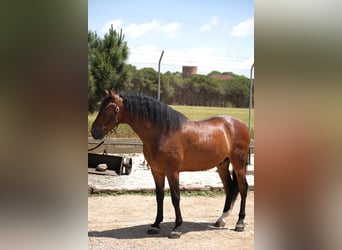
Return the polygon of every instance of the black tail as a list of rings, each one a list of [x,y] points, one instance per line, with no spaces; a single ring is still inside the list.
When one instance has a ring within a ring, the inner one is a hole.
[[[239,191],[237,177],[234,170],[232,172],[232,178],[233,176],[232,181],[233,179],[232,186],[232,199],[234,202],[236,198]]]

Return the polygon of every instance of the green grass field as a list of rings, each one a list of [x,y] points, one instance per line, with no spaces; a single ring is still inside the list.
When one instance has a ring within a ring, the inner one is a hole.
[[[229,115],[237,118],[243,121],[248,126],[249,108],[232,108],[210,107],[188,106],[183,106],[171,105],[172,108],[182,113],[186,116],[191,120],[200,120],[209,117],[219,115]],[[128,125],[124,124],[120,124],[117,130],[117,133],[110,135],[110,137],[123,138],[133,138],[138,137],[131,129]],[[97,113],[88,115],[88,137],[91,137],[90,133],[90,129],[91,125],[96,117]],[[251,118],[252,136],[254,139],[254,109],[252,109]]]

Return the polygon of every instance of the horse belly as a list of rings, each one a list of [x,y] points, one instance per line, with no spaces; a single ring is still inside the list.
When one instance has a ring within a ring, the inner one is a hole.
[[[221,162],[227,157],[227,152],[225,153],[220,150],[215,149],[211,148],[213,149],[209,149],[193,150],[189,151],[184,155],[184,159],[180,167],[180,171],[201,171],[210,169],[216,166]]]

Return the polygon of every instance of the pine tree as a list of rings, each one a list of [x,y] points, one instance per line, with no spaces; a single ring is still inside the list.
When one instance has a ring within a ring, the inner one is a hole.
[[[96,110],[99,103],[102,99],[106,89],[111,89],[119,92],[123,88],[128,77],[127,65],[125,63],[128,57],[128,49],[127,42],[124,41],[124,36],[121,29],[119,34],[112,26],[102,39],[95,32],[89,31],[88,34],[88,111],[92,112]]]

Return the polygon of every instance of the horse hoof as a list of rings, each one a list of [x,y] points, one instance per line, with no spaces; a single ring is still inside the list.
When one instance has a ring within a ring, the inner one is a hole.
[[[148,230],[147,233],[150,234],[156,234],[160,232],[160,228],[154,227],[151,226]]]
[[[219,221],[215,221],[217,222],[213,225],[218,228],[222,228],[225,227],[226,223],[225,221],[221,220]]]
[[[238,223],[237,225],[236,223],[235,231],[240,232],[244,231],[244,223]]]
[[[181,237],[182,233],[179,231],[172,231],[168,237],[168,238],[172,239],[176,239]]]

